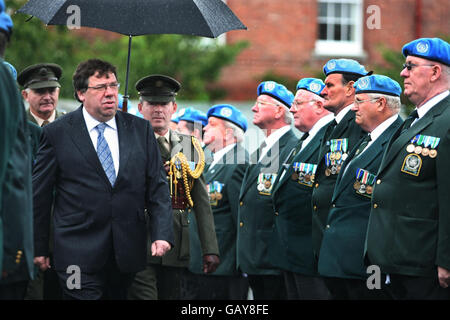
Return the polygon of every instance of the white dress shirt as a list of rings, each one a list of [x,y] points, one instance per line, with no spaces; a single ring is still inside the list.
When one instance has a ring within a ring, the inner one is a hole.
[[[107,125],[104,131],[104,136],[108,144],[112,157],[114,165],[116,176],[118,176],[119,166],[119,145],[117,127],[115,117],[112,118],[112,119],[106,122]],[[82,112],[88,132],[95,150],[97,150],[97,146],[98,132],[96,126],[101,123],[92,117],[86,110],[83,106]]]
[[[418,118],[413,121],[411,125],[412,126],[413,125],[429,111],[433,107],[446,98],[449,94],[449,90],[447,90],[435,96],[426,102],[425,104],[418,108],[416,108],[418,114]]]
[[[228,151],[232,150],[236,145],[236,143],[234,143],[227,146],[226,146],[220,150],[216,151],[213,155],[213,160],[211,164],[208,169],[208,171],[212,169],[215,165],[221,161]],[[220,162],[220,163],[224,163],[224,161]]]
[[[261,154],[258,160],[258,162],[262,162],[261,161],[273,145],[286,133],[291,129],[291,125],[287,125],[280,128],[273,132],[264,140],[266,144],[266,146],[262,149]]]
[[[303,141],[300,152],[301,151],[309,144],[309,143],[315,136],[319,130],[335,118],[334,117],[332,113],[331,113],[327,115],[318,120],[309,131],[309,136]]]

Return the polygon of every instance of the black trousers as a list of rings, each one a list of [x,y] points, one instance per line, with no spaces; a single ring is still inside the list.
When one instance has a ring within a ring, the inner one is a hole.
[[[0,300],[22,300],[24,299],[28,283],[28,280],[24,281],[21,281],[3,284],[0,284]]]
[[[327,300],[331,299],[330,294],[323,280],[321,277],[307,276],[301,274],[288,271],[284,271],[283,274],[286,286],[288,300]]]
[[[390,277],[390,283],[386,284],[382,281],[382,288],[387,295],[392,299],[397,300],[450,300],[450,288],[442,288],[439,284],[437,273],[435,277],[418,277],[401,275],[391,274]],[[383,279],[385,279],[385,275],[383,275]]]
[[[133,280],[135,273],[122,273],[119,269],[113,256],[111,256],[106,264],[100,271],[93,273],[86,273],[81,270],[80,285],[80,289],[70,289],[67,284],[68,278],[74,274],[63,271],[57,271],[57,273],[62,291],[64,300],[127,300],[127,292]]]
[[[350,279],[340,278],[324,277],[324,281],[331,294],[333,300],[390,300],[390,298],[383,289],[370,289],[367,287],[366,280],[358,279]]]
[[[286,291],[284,280],[282,275],[248,275],[248,281],[253,293],[254,300],[285,300],[287,296]]]

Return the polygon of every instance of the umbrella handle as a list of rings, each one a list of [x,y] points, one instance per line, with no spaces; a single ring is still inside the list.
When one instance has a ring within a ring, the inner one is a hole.
[[[128,85],[129,75],[130,61],[131,49],[132,35],[129,35],[128,53],[127,64],[126,76],[125,89],[122,106],[122,112],[127,112],[128,98],[129,98],[128,93]]]

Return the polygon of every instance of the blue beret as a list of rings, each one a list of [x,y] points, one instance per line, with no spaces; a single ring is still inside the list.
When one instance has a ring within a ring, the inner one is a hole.
[[[132,104],[130,99],[129,101],[128,99],[127,108],[127,113],[134,115],[138,117],[143,118],[143,116],[139,111],[139,109]],[[118,109],[122,110],[123,108],[123,95],[119,93],[118,96]]]
[[[350,74],[362,76],[369,75],[373,73],[365,70],[365,67],[355,60],[349,59],[331,59],[324,65],[323,70],[326,76],[333,73]]]
[[[11,34],[13,26],[13,23],[9,15],[4,12],[1,12],[0,15],[0,31],[2,30],[6,32],[8,36]]]
[[[410,55],[442,63],[450,67],[450,44],[447,42],[439,38],[421,38],[413,41],[403,46],[402,51],[403,55],[406,57]]]
[[[183,114],[179,116],[179,120],[189,121],[190,122],[199,122],[204,126],[206,126],[208,122],[207,115],[203,112],[199,110],[197,110],[193,108],[186,108],[184,114]]]
[[[322,80],[314,78],[302,78],[297,84],[297,88],[296,86],[296,90],[303,89],[318,95],[321,96],[321,93],[325,85]]]
[[[370,76],[362,77],[356,81],[354,85],[356,94],[365,93],[379,93],[394,96],[400,97],[402,90],[398,82],[386,76],[382,75],[372,75]]]
[[[5,9],[5,5],[3,0],[0,0],[0,12],[3,12]]]
[[[273,81],[265,81],[260,84],[257,89],[257,95],[259,96],[263,94],[268,95],[277,100],[281,102],[289,108],[290,108],[293,101],[294,97],[293,93],[287,89],[284,85],[279,84]]]
[[[233,123],[239,127],[245,132],[248,126],[247,120],[240,110],[233,106],[228,104],[221,104],[219,105],[215,105],[210,108],[207,113],[208,118],[212,116],[226,120]]]
[[[180,116],[180,115],[184,114],[185,109],[183,108],[181,109],[173,114],[172,113],[171,120],[171,121],[178,124]]]
[[[7,66],[8,69],[11,73],[14,79],[17,80],[17,72],[14,66],[8,62],[7,61],[3,61],[4,65]]]

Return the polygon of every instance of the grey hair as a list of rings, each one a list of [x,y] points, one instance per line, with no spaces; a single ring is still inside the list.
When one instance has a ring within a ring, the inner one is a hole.
[[[293,119],[294,119],[292,114],[289,110],[289,108],[288,108],[283,104],[280,105],[283,106],[285,111],[284,117],[284,121],[287,125],[291,125],[293,123]]]
[[[225,127],[233,130],[233,134],[236,139],[236,142],[239,143],[243,141],[244,139],[244,134],[245,134],[243,129],[233,123],[224,120]]]
[[[382,97],[386,99],[386,103],[389,108],[395,113],[399,113],[401,108],[401,102],[400,97],[382,94],[370,93],[368,95],[370,99],[378,99]]]

